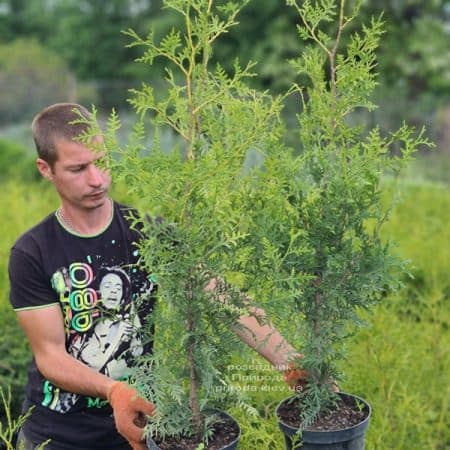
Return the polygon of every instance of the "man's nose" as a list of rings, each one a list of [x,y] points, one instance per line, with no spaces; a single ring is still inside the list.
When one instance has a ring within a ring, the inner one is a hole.
[[[104,177],[103,171],[95,165],[91,164],[88,169],[88,182],[90,186],[96,186],[94,187],[100,186],[102,185]]]

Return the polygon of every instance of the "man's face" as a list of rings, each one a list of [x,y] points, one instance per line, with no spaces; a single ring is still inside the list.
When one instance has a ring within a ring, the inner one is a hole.
[[[83,209],[94,209],[102,206],[107,198],[111,180],[109,173],[98,166],[99,160],[103,157],[104,153],[97,152],[88,148],[80,143],[61,139],[56,141],[57,159],[52,168],[44,161],[38,159],[38,167],[42,175],[51,180],[60,196],[63,203],[69,204],[70,206]]]

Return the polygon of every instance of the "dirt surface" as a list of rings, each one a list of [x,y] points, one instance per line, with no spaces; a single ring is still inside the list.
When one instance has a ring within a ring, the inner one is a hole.
[[[360,409],[352,397],[343,396],[339,401],[336,409],[320,415],[312,425],[304,430],[307,431],[334,431],[352,427],[363,421],[367,416],[369,412],[366,406]],[[295,428],[300,428],[300,411],[298,403],[295,401],[291,403],[283,403],[278,410],[278,416],[283,422]]]
[[[213,437],[205,448],[205,450],[219,450],[236,439],[239,434],[239,429],[235,421],[227,416],[223,416],[223,421],[215,426]],[[199,444],[198,440],[190,438],[180,438],[174,439],[170,438],[163,442],[157,442],[158,446],[163,450],[196,450]]]

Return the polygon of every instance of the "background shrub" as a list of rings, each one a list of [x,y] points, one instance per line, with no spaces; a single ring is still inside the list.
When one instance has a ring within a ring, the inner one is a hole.
[[[10,140],[0,139],[0,180],[5,180],[9,178],[17,177],[25,181],[39,180],[40,176],[35,166],[35,157],[33,157],[28,153],[26,148],[15,142]]]
[[[17,120],[25,120],[30,118],[44,106],[51,103],[66,101],[74,98],[73,85],[73,80],[62,58],[40,45],[36,40],[18,39],[10,43],[0,45],[0,90],[1,94],[0,111],[0,118],[6,123]]]
[[[21,406],[27,374],[27,367],[31,354],[25,337],[16,320],[16,315],[9,304],[9,282],[7,268],[10,248],[20,234],[43,218],[57,205],[56,196],[50,186],[43,183],[34,182],[18,183],[14,180],[0,182],[0,208],[2,215],[0,222],[0,328],[0,386],[6,391],[9,385],[12,395],[11,411],[16,415],[19,413]],[[5,411],[0,410],[0,422]],[[0,161],[0,169],[4,165]]]

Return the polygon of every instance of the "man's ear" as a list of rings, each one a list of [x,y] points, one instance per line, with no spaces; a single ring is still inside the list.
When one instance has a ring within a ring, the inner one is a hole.
[[[40,158],[39,157],[36,161],[36,165],[38,170],[42,176],[52,182],[53,176],[52,170],[49,164],[44,160]]]

